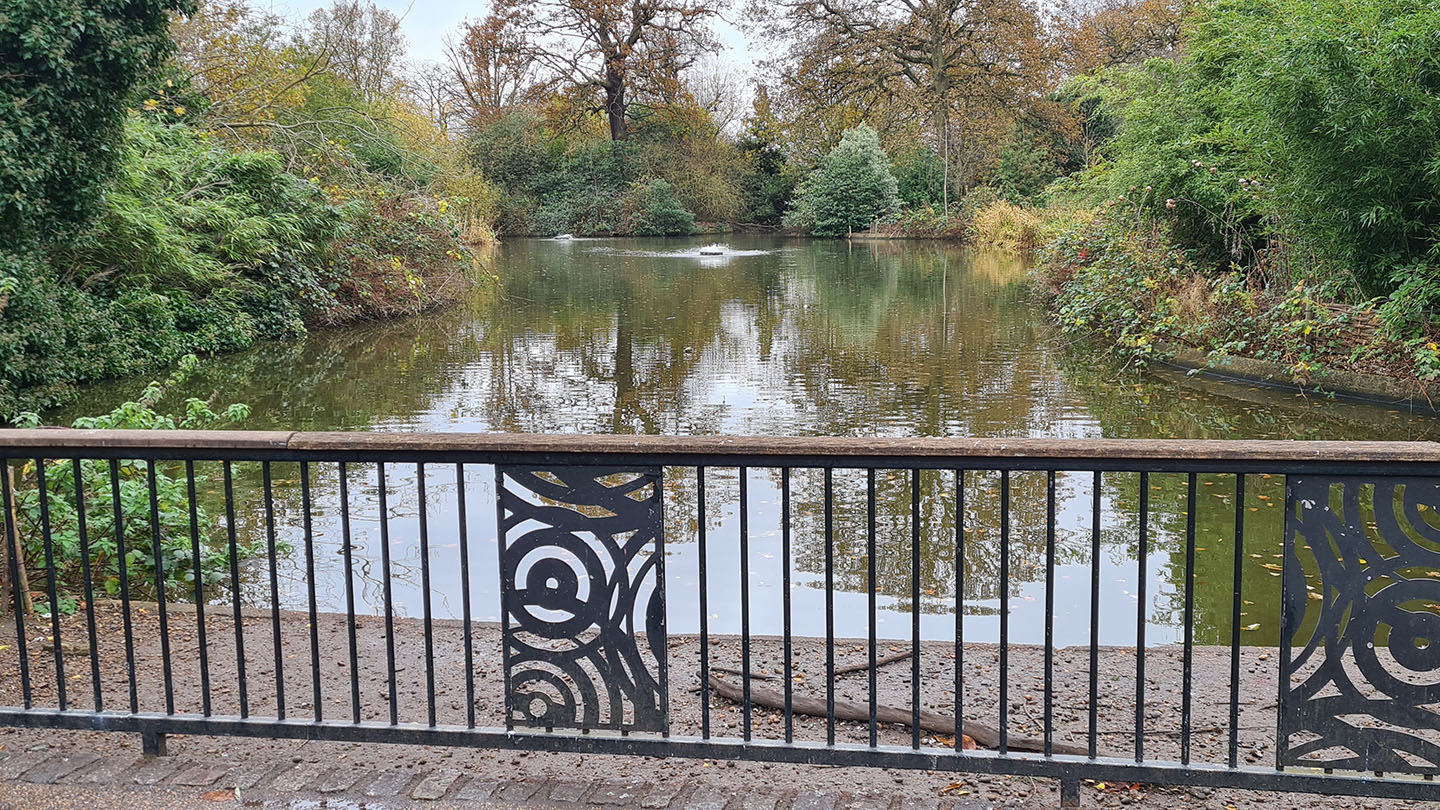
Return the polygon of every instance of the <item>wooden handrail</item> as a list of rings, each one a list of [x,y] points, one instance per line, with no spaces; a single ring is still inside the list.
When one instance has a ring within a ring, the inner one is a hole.
[[[801,437],[769,436],[707,436],[462,433],[306,432],[223,430],[183,431],[44,429],[0,429],[0,455],[37,449],[73,451],[128,449],[158,451],[216,450],[353,454],[478,453],[534,453],[560,457],[606,454],[709,456],[718,460],[762,456],[772,459],[805,458],[1013,459],[1314,463],[1419,464],[1440,463],[1440,443],[1424,441],[1351,441],[1132,439]]]

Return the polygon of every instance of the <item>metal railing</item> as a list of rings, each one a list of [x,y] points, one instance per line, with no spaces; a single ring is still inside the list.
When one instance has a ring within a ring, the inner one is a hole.
[[[1026,775],[1060,779],[1063,802],[1075,804],[1081,779],[1440,800],[1440,642],[1440,447],[1427,443],[1207,441],[881,439],[13,430],[0,432],[8,583],[31,577],[32,592],[10,588],[15,642],[0,653],[0,725],[141,733],[148,753],[163,753],[165,734],[228,735],[772,761]],[[906,662],[908,680],[885,668]]]

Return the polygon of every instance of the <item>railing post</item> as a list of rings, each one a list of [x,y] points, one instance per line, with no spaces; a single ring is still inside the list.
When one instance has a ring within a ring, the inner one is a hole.
[[[1060,808],[1077,808],[1081,806],[1080,787],[1080,780],[1076,777],[1062,777],[1060,781]]]
[[[142,731],[142,754],[147,757],[167,756],[167,736],[164,732]]]

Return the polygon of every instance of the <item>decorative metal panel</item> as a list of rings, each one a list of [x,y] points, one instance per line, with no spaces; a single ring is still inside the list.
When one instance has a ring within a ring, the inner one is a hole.
[[[1280,764],[1362,771],[1440,774],[1440,514],[1440,479],[1420,478],[1361,479],[1325,476],[1291,476],[1288,486],[1282,636],[1285,643],[1279,724],[1281,739]]]
[[[497,469],[501,548],[501,580],[508,718],[511,724],[556,728],[667,732],[668,723],[663,547],[662,477],[660,468],[574,466],[537,469],[502,465]]]

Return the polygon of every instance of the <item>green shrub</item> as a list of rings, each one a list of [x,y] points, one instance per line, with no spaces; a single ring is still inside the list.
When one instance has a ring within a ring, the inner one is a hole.
[[[915,147],[899,154],[894,163],[894,173],[897,183],[897,191],[905,208],[939,208],[943,206],[944,165],[941,158],[930,147]]]
[[[0,190],[0,251],[23,250],[22,243],[62,236],[87,220],[99,202],[106,182],[117,164],[116,145],[121,137],[125,98],[142,78],[157,68],[172,45],[166,31],[169,12],[194,9],[188,0],[140,0],[136,2],[88,2],[84,0],[8,0],[0,17]]]
[[[683,207],[672,186],[664,179],[656,179],[646,182],[638,182],[631,187],[624,205],[630,213],[630,231],[636,235],[645,236],[689,235],[695,233],[695,216]]]
[[[198,567],[201,593],[228,584],[231,556],[223,530],[202,503],[193,504],[200,554],[196,560],[192,530],[188,479],[173,464],[157,463],[152,472],[158,530],[151,525],[151,473],[144,462],[125,460],[116,462],[121,542],[118,546],[110,464],[100,461],[53,460],[44,462],[44,514],[39,486],[19,486],[15,491],[16,527],[29,568],[43,570],[47,558],[41,519],[48,519],[51,532],[50,552],[62,610],[72,609],[85,590],[75,475],[78,467],[83,495],[91,581],[104,593],[114,594],[120,589],[119,558],[124,557],[130,596],[143,599],[155,599],[158,581],[163,581],[169,600],[194,599]],[[196,398],[187,399],[180,414],[166,415],[155,410],[166,389],[152,382],[135,401],[127,402],[105,415],[76,419],[73,428],[162,430],[215,428],[236,424],[248,417],[248,406],[233,404],[218,413]],[[237,543],[236,552],[241,560],[266,553],[263,543]],[[19,481],[39,481],[33,461],[18,468]],[[195,358],[189,355],[167,385],[174,385],[195,364]],[[18,423],[23,426],[38,426],[38,416],[27,412]],[[196,475],[195,487],[204,490],[207,478]],[[159,570],[156,564],[156,534],[159,538]],[[45,573],[31,574],[32,585]]]
[[[785,219],[788,226],[804,228],[816,236],[838,236],[868,228],[878,220],[894,212],[900,205],[897,182],[875,131],[866,124],[845,131],[840,142],[823,159],[820,166],[806,177],[797,188],[792,208]]]
[[[1440,94],[1435,94],[1435,66],[1440,60],[1440,9],[1422,0],[1223,0],[1200,7],[1187,32],[1187,55],[1178,61],[1154,60],[1140,70],[1111,74],[1105,95],[1123,117],[1118,136],[1105,147],[1112,163],[1104,175],[1113,198],[1168,217],[1179,243],[1202,251],[1199,258],[1222,269],[1232,262],[1291,273],[1289,280],[1323,277],[1351,287],[1350,297],[1422,293],[1440,256],[1440,140]]]

